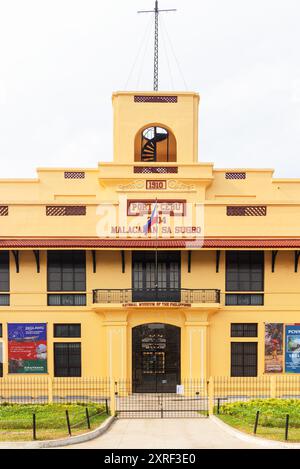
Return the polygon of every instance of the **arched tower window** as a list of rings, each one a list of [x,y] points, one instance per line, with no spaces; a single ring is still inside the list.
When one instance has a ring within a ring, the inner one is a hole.
[[[155,125],[148,126],[139,131],[135,140],[135,161],[148,163],[163,162],[176,162],[176,141],[175,137],[171,131],[161,126]]]

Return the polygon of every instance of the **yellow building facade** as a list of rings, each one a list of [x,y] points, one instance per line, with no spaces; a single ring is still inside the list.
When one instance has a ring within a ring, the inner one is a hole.
[[[197,93],[131,92],[115,92],[112,99],[114,114],[114,154],[112,163],[100,163],[96,168],[39,168],[36,179],[0,180],[0,316],[2,327],[2,376],[21,373],[55,376],[111,377],[131,380],[136,391],[170,391],[185,378],[207,378],[211,376],[260,376],[267,372],[283,373],[287,371],[284,361],[286,325],[300,323],[300,273],[298,267],[300,248],[300,179],[273,179],[273,169],[215,169],[213,163],[201,162],[201,144],[198,158],[198,110],[200,98]],[[268,327],[270,337],[265,339]]]

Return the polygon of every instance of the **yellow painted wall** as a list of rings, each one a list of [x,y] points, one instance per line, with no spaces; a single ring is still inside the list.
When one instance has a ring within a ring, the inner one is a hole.
[[[137,132],[146,125],[150,124],[164,125],[172,131],[176,137],[177,143],[177,159],[182,163],[190,163],[197,162],[198,152],[197,142],[198,132],[198,111],[199,95],[195,93],[177,93],[163,93],[164,96],[170,95],[174,95],[178,96],[178,103],[138,103],[134,102],[134,97],[137,93],[140,96],[153,94],[154,93],[126,92],[115,92],[113,96],[114,120],[114,163],[126,163],[133,162],[135,137]]]
[[[38,178],[31,180],[0,180],[0,205],[9,205],[9,216],[0,216],[0,239],[30,237],[97,238],[97,206],[106,203],[109,211],[115,207],[119,218],[120,196],[130,199],[184,199],[194,207],[201,203],[205,205],[204,235],[214,237],[300,237],[300,180],[273,179],[273,169],[245,169],[246,180],[227,180],[224,174],[232,169],[215,169],[212,163],[198,162],[198,110],[199,96],[195,93],[171,93],[178,96],[178,103],[134,103],[134,94],[155,95],[155,93],[116,92],[113,96],[114,118],[114,163],[101,163],[93,169],[77,168],[38,168]],[[216,250],[195,249],[192,253],[191,273],[188,272],[188,252],[182,252],[181,276],[181,288],[221,290],[221,304],[197,304],[190,307],[163,306],[135,307],[121,305],[93,304],[92,289],[132,288],[131,251],[125,251],[125,273],[122,273],[121,254],[119,250],[97,250],[97,272],[93,272],[91,252],[87,251],[87,307],[47,307],[47,277],[46,252],[42,250],[40,273],[36,273],[36,265],[33,251],[20,249],[20,272],[16,273],[14,258],[10,255],[10,307],[0,307],[0,321],[3,325],[3,340],[5,352],[7,348],[7,322],[46,322],[48,326],[49,374],[53,376],[53,341],[79,341],[79,339],[53,339],[53,323],[82,323],[82,376],[97,376],[132,377],[132,328],[145,323],[162,322],[181,327],[181,377],[204,377],[230,374],[230,342],[238,340],[258,341],[258,374],[264,374],[264,322],[278,322],[289,323],[300,322],[300,273],[294,273],[294,250],[280,250],[276,260],[275,273],[271,272],[271,251],[265,252],[265,276],[264,307],[225,307],[225,252],[221,254],[219,272],[216,273]],[[134,174],[134,167],[152,165],[134,162],[134,138],[140,129],[153,123],[163,125],[173,130],[177,144],[177,162],[151,164],[156,167],[176,166],[179,173],[165,174]],[[267,217],[227,217],[226,205],[241,205],[267,205]],[[230,339],[230,326],[231,322],[258,322],[258,339]],[[46,217],[46,205],[86,205],[87,216]],[[146,190],[146,180],[165,180],[168,187],[164,190]],[[85,179],[64,179],[64,171],[85,171]],[[7,374],[7,362],[3,372]]]
[[[97,252],[97,272],[93,274],[91,253],[87,252],[87,291],[88,303],[86,307],[47,307],[46,253],[41,254],[41,272],[36,274],[36,265],[32,251],[25,251],[20,254],[20,273],[16,273],[13,257],[10,262],[11,298],[11,306],[0,308],[0,321],[3,325],[3,341],[6,347],[6,323],[11,322],[44,322],[48,323],[49,373],[53,374],[53,341],[76,341],[80,339],[53,339],[53,323],[80,323],[82,327],[82,364],[83,376],[108,376],[111,371],[114,376],[130,377],[132,369],[131,340],[131,329],[140,324],[161,322],[175,325],[181,328],[181,367],[182,377],[198,377],[202,375],[230,375],[230,342],[238,340],[259,341],[259,374],[263,374],[264,362],[264,322],[277,322],[292,323],[299,322],[299,274],[294,272],[293,253],[288,251],[278,253],[275,272],[271,273],[271,255],[267,252],[265,264],[265,305],[258,307],[234,307],[224,306],[225,282],[225,271],[224,252],[221,256],[219,274],[215,270],[215,251],[203,251],[193,252],[191,273],[188,273],[187,253],[182,253],[182,288],[221,289],[221,307],[212,308],[208,305],[198,305],[192,308],[160,307],[125,307],[121,305],[93,305],[91,291],[97,288],[131,288],[131,253],[126,251],[126,273],[122,273],[120,251]],[[257,322],[259,326],[258,339],[230,339],[230,326],[231,322]],[[203,355],[198,351],[203,350]]]

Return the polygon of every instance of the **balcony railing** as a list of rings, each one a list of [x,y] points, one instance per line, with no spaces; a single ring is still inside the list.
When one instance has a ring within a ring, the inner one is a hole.
[[[104,304],[108,303],[117,304],[123,304],[139,302],[165,302],[186,303],[190,304],[195,303],[220,303],[220,290],[212,289],[178,289],[174,290],[170,289],[149,289],[145,290],[131,289],[97,289],[93,291],[93,303]]]

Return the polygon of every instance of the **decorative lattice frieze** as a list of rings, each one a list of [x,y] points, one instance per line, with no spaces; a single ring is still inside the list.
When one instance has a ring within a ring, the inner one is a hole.
[[[225,179],[234,180],[242,180],[246,179],[246,173],[244,172],[226,172],[225,175]]]
[[[141,166],[138,166],[134,167],[134,173],[139,174],[177,174],[178,172],[178,168],[176,167],[151,167]]]
[[[265,206],[227,206],[227,216],[266,216],[267,214],[267,207]]]
[[[147,96],[139,95],[135,95],[134,98],[134,102],[137,103],[177,103],[178,101],[178,97],[176,96],[162,96],[154,95]]]
[[[84,206],[47,206],[46,209],[46,215],[49,216],[85,216],[86,214],[86,207]]]
[[[64,178],[67,179],[84,179],[85,177],[85,172],[81,171],[68,171],[64,172]]]
[[[8,216],[8,206],[0,206],[0,216]]]

